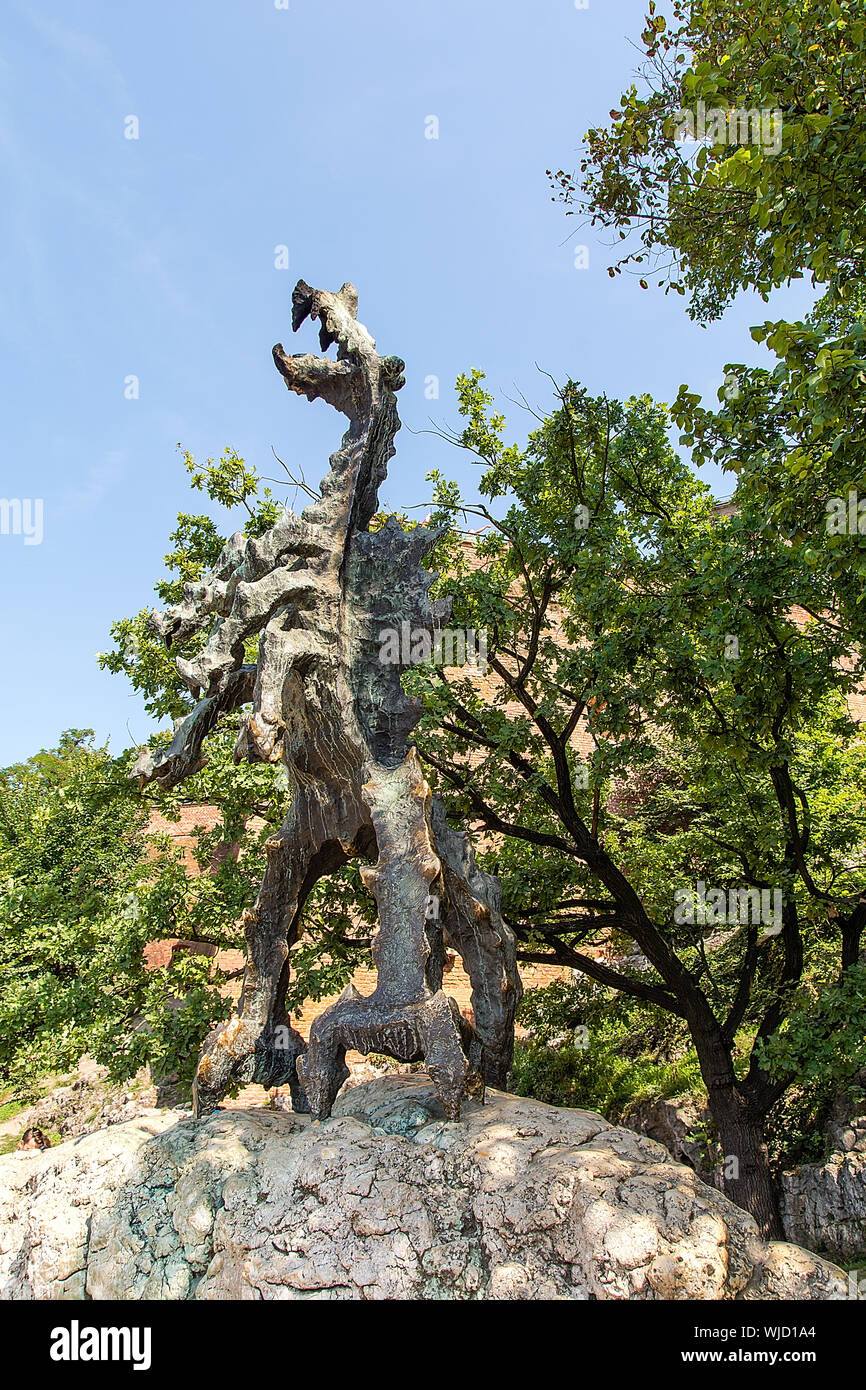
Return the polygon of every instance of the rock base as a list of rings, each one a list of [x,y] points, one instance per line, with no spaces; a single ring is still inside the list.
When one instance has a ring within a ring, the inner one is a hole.
[[[44,1152],[14,1154],[0,1160],[0,1297],[7,1299],[641,1299],[844,1299],[846,1280],[836,1267],[790,1244],[762,1242],[751,1218],[649,1139],[590,1114],[491,1091],[484,1106],[469,1102],[460,1121],[445,1121],[428,1078],[420,1076],[387,1076],[343,1091],[331,1119],[319,1123],[281,1111],[218,1111],[205,1121],[159,1110]]]

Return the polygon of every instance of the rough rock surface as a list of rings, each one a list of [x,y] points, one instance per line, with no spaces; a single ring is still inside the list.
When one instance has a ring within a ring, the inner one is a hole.
[[[850,1083],[837,1094],[829,1115],[826,1130],[829,1153],[858,1151],[866,1154],[866,1068],[852,1078]]]
[[[825,1162],[808,1164],[782,1174],[779,1184],[779,1206],[787,1239],[849,1264],[866,1258],[866,1115],[858,1113],[863,1101],[858,1095],[853,1105],[848,1093],[841,1093],[827,1120],[826,1139],[831,1152]],[[718,1172],[711,1167],[699,1136],[700,1130],[712,1122],[709,1110],[699,1107],[692,1097],[640,1102],[627,1116],[628,1125],[664,1145],[675,1160],[689,1164],[704,1182],[722,1188]],[[858,1078],[861,1088],[866,1080],[865,1073]]]
[[[860,1130],[852,1131],[854,1139],[849,1151],[834,1152],[824,1164],[809,1164],[782,1175],[780,1186],[780,1204],[784,1229],[789,1238],[827,1252],[833,1257],[849,1263],[861,1260],[866,1252],[866,1153],[859,1143]]]
[[[692,1097],[684,1097],[673,1100],[658,1099],[639,1102],[627,1115],[628,1126],[662,1144],[676,1161],[688,1164],[707,1182],[712,1182],[712,1170],[707,1161],[704,1145],[696,1135],[700,1128],[706,1125],[710,1118],[708,1110],[699,1106]]]
[[[866,1088],[866,1069],[854,1075],[848,1086],[839,1092],[831,1109],[826,1126],[827,1156],[825,1162],[808,1164],[783,1174],[780,1183],[780,1205],[784,1228],[789,1239],[804,1243],[848,1264],[862,1263],[866,1255],[866,1116],[862,1094]]]
[[[327,1121],[269,1110],[216,1112],[205,1121],[161,1110],[44,1152],[14,1154],[0,1160],[0,1298],[240,1299],[743,1299],[845,1297],[842,1271],[791,1245],[762,1242],[750,1217],[669,1157],[657,1143],[585,1111],[561,1109],[492,1091],[485,1106],[469,1102],[460,1121],[446,1121],[427,1076],[390,1076],[343,1091]]]

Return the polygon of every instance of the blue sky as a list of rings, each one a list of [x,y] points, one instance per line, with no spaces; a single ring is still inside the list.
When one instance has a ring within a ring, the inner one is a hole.
[[[64,727],[91,727],[116,750],[145,740],[154,727],[123,678],[99,671],[94,655],[107,647],[111,621],[150,605],[177,512],[205,510],[179,461],[178,441],[201,461],[230,445],[265,474],[276,471],[270,447],[317,482],[341,431],[336,415],[287,394],[270,358],[276,340],[295,352],[315,346],[309,331],[292,340],[289,304],[296,278],[331,289],[350,279],[360,290],[360,315],[381,347],[408,363],[400,404],[404,427],[381,501],[395,510],[427,501],[426,471],[437,466],[472,492],[477,474],[464,457],[424,431],[431,420],[455,423],[453,380],[473,365],[485,370],[493,390],[546,405],[550,388],[535,366],[620,397],[642,390],[669,401],[683,380],[704,394],[715,393],[727,361],[761,361],[747,328],[776,312],[802,313],[810,295],[798,285],[767,306],[745,296],[710,330],[691,324],[678,297],[642,291],[634,278],[608,279],[606,240],[575,226],[551,200],[545,168],[573,167],[582,133],[604,119],[633,73],[645,0],[532,0],[290,0],[286,10],[267,0],[150,0],[144,5],[106,5],[104,0],[6,0],[0,20],[0,160],[3,194],[0,336],[3,345],[0,496],[44,500],[42,544],[26,546],[23,535],[0,535],[0,630],[8,674],[0,689],[0,766],[54,744]],[[574,269],[575,242],[589,246],[589,269]],[[440,400],[425,398],[425,379],[439,377]],[[139,139],[124,138],[129,116],[137,117]],[[289,269],[275,266],[279,246],[288,247]],[[438,139],[424,138],[430,115],[438,119]],[[138,400],[124,394],[130,376],[139,378]],[[515,435],[525,433],[525,418],[514,410]]]

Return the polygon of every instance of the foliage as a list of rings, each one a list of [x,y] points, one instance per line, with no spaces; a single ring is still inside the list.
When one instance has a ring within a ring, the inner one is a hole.
[[[596,1111],[615,1123],[626,1119],[636,1104],[643,1100],[683,1095],[692,1092],[698,1072],[696,1060],[663,1064],[645,1056],[631,1057],[621,1052],[622,1032],[613,1017],[601,1033],[592,1037],[586,1048],[565,1041],[554,1049],[533,1041],[517,1041],[511,1087],[516,1094],[530,1096],[550,1104]]]
[[[612,1121],[628,1123],[635,1106],[645,1100],[690,1098],[700,1110],[707,1105],[707,1094],[685,1024],[664,1011],[579,978],[572,985],[563,981],[527,991],[518,1014],[524,1035],[517,1043],[512,1086],[518,1094],[530,1095],[553,1104],[596,1110]],[[819,1066],[807,1047],[794,1069],[799,1077],[767,1113],[764,1132],[773,1175],[802,1164],[823,1162],[829,1153],[825,1130],[832,1106],[847,1092],[852,1111],[863,1098],[853,1081],[862,1047],[862,1021],[850,1065],[843,1045],[833,1047]],[[704,1132],[697,1126],[691,1131],[694,1138],[704,1137],[710,1159],[718,1147],[713,1124]],[[745,1056],[751,1041],[745,1034],[738,1041]]]
[[[522,451],[506,443],[504,423],[477,371],[459,382],[459,407],[466,426],[451,437],[482,460],[481,505],[465,506],[454,486],[433,474],[439,519],[453,527],[432,560],[455,599],[454,623],[487,630],[489,680],[482,686],[472,672],[417,667],[404,676],[405,687],[426,700],[419,744],[453,810],[494,835],[482,859],[503,881],[505,910],[525,960],[558,961],[687,1021],[721,1130],[725,1092],[731,1095],[724,1123],[759,1126],[798,1074],[794,1059],[771,1074],[762,1065],[762,1045],[790,1015],[800,985],[826,990],[856,955],[865,919],[866,744],[847,706],[864,675],[846,629],[827,615],[830,580],[744,499],[735,515],[719,514],[706,488],[668,443],[668,413],[645,396],[617,403],[568,381]],[[690,921],[676,909],[701,881],[713,887],[726,905],[718,920]],[[470,566],[456,523],[470,514],[487,521]],[[739,891],[768,894],[763,921],[740,917]],[[848,996],[852,1029],[866,1021],[859,999]],[[612,970],[599,961],[599,949],[613,945],[621,957]],[[740,1152],[741,1137],[727,1133],[725,1152]]]
[[[608,126],[589,130],[578,173],[551,173],[556,193],[570,209],[615,232],[624,252],[610,274],[634,264],[644,275],[660,268],[661,283],[689,296],[689,313],[702,320],[718,317],[739,290],[754,287],[765,299],[774,287],[805,274],[838,290],[862,278],[866,225],[862,178],[866,155],[866,19],[861,0],[742,0],[734,7],[720,0],[676,0],[670,7],[670,25],[651,0],[642,40],[645,58],[639,81],[623,93]],[[683,142],[684,117],[691,112],[696,136],[699,101],[706,111],[763,112],[767,122],[757,130],[751,121],[706,122],[706,143]],[[629,237],[639,244],[629,251]]]
[[[765,1135],[771,1169],[777,1178],[782,1172],[804,1164],[821,1163],[829,1156],[826,1129],[831,1109],[838,1093],[831,1077],[817,1077],[811,1081],[795,1083],[769,1112],[765,1127]]]
[[[580,979],[572,985],[563,981],[526,991],[518,1018],[528,1035],[517,1042],[512,1084],[515,1091],[550,1103],[594,1110],[617,1123],[642,1099],[683,1095],[700,1086],[698,1063],[683,1026],[664,1011]]]
[[[852,1080],[866,1064],[866,963],[857,963],[848,968],[838,979],[818,984],[806,981],[796,997],[791,1013],[776,1033],[762,1043],[762,1063],[771,1075],[794,1074],[806,1081],[821,1081],[837,1087]]]
[[[122,1018],[128,1023],[140,1003],[134,983],[142,940],[136,928],[136,894],[143,865],[146,810],[128,791],[125,760],[112,760],[105,749],[94,748],[90,731],[76,729],[62,736],[58,747],[4,770],[0,779],[0,1078],[22,1088],[43,1072],[71,1068],[85,1050],[100,1051],[100,1039]]]
[[[828,619],[842,622],[859,646],[866,634],[866,519],[861,532],[855,510],[866,488],[866,346],[864,342],[864,251],[866,247],[866,14],[861,0],[744,0],[735,7],[716,0],[676,4],[669,24],[652,3],[643,35],[645,67],[604,128],[589,130],[579,172],[551,176],[570,213],[579,211],[614,232],[623,254],[609,272],[661,270],[659,283],[686,296],[689,314],[703,321],[718,317],[741,289],[756,289],[765,300],[775,287],[807,275],[822,295],[806,322],[766,321],[751,332],[776,358],[767,369],[728,363],[717,409],[703,407],[698,396],[683,385],[672,412],[698,462],[711,460],[736,474],[736,498],[801,552],[802,561],[825,575]],[[756,112],[776,121],[777,140],[759,138],[737,119],[713,130],[709,144],[683,144],[676,139],[687,111],[695,118],[700,101],[706,111]],[[854,493],[854,527],[843,532],[829,529],[827,508]]]
[[[196,655],[206,639],[201,632],[175,645],[171,654],[148,629],[151,610],[141,610],[137,615],[116,621],[110,630],[114,648],[97,656],[101,668],[126,675],[134,688],[142,693],[146,710],[156,719],[184,717],[195,703],[174,668],[174,657]],[[227,447],[218,461],[209,459],[200,470],[189,452],[183,451],[184,466],[190,474],[192,487],[206,492],[210,500],[229,509],[242,507],[248,515],[241,531],[248,536],[260,536],[271,527],[278,516],[279,506],[255,470],[249,468],[233,449]],[[210,516],[179,513],[176,528],[169,537],[172,548],[164,558],[169,575],[155,583],[155,591],[164,606],[180,602],[185,584],[198,581],[216,565],[226,539]]]

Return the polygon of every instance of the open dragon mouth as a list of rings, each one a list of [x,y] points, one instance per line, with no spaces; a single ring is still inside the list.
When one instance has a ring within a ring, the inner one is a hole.
[[[348,281],[336,292],[314,289],[300,279],[292,292],[292,329],[296,332],[307,318],[319,321],[319,345],[324,354],[333,343],[337,345],[336,361],[323,356],[315,357],[305,353],[287,355],[281,343],[272,348],[274,361],[289,389],[310,399],[323,398],[363,428],[379,387],[396,393],[405,383],[403,360],[395,356],[380,357],[376,351],[375,341],[364,325],[357,320],[358,296],[354,286]]]
[[[334,341],[346,347],[345,334],[341,331],[340,308],[353,321],[357,319],[358,299],[357,289],[349,282],[345,282],[334,295],[315,290],[302,279],[297,282],[292,294],[292,329],[296,333],[307,317],[318,318],[320,322],[319,340],[321,351],[326,351]]]
[[[389,356],[382,359],[383,377],[386,385],[393,391],[399,391],[405,384],[405,363],[401,358],[394,356]]]

